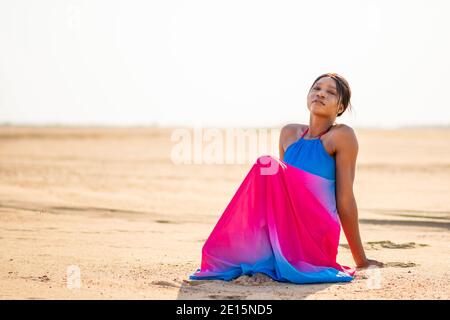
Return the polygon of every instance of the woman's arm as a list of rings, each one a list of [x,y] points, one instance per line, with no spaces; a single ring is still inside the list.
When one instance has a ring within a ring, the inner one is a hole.
[[[359,229],[358,216],[358,212],[355,198],[353,192],[353,185],[355,174],[355,168],[358,151],[358,142],[355,134],[352,128],[345,125],[335,132],[336,175],[336,194],[337,208],[340,220],[352,254],[357,267],[367,267],[370,265],[377,265],[381,267],[382,263],[375,260],[371,260],[366,257],[362,243]]]

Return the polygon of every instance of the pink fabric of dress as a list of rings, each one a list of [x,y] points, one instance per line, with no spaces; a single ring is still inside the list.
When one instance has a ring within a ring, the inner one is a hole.
[[[340,232],[340,223],[336,208],[334,181],[295,167],[273,156],[267,155],[258,158],[239,187],[203,246],[201,266],[189,279],[212,279],[231,280],[244,274],[250,275],[259,272],[267,274],[275,280],[283,282],[306,283],[351,281],[356,270],[336,263]]]
[[[283,161],[269,155],[259,157],[226,208],[203,247],[201,268],[189,278],[194,279],[213,279],[230,280],[244,274],[265,273],[277,281],[299,283],[352,281],[355,269],[339,265],[336,260],[339,243],[340,226],[335,197],[335,159],[325,150],[320,137],[331,129],[331,125],[327,130],[321,133],[318,139],[303,139],[309,128],[305,130],[300,138],[286,149]]]

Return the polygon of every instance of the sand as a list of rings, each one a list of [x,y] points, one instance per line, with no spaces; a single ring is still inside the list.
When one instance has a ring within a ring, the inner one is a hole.
[[[176,165],[170,159],[173,129],[143,128],[33,128],[4,126],[0,131],[0,299],[450,299],[450,129],[413,129],[383,130],[355,129],[360,145],[354,189],[359,211],[361,232],[368,257],[387,263],[383,269],[359,271],[351,283],[301,285],[275,282],[263,275],[244,276],[230,282],[218,281],[192,281],[187,278],[199,267],[202,245],[252,164],[216,165]],[[353,260],[342,232],[338,260],[341,264],[353,266]]]

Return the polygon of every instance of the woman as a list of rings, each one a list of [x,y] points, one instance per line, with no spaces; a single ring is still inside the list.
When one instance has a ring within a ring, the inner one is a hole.
[[[350,104],[351,91],[346,79],[334,73],[320,75],[313,83],[307,97],[307,106],[310,112],[309,125],[295,124],[286,125],[281,130],[279,144],[280,159],[269,155],[259,157],[231,200],[203,247],[201,267],[189,279],[213,279],[230,280],[245,274],[265,273],[276,281],[299,283],[333,282],[352,281],[356,269],[336,263],[341,224],[357,267],[382,266],[381,262],[366,258],[359,233],[357,206],[353,193],[353,185],[358,145],[354,131],[348,126],[335,123],[336,118],[343,114]]]

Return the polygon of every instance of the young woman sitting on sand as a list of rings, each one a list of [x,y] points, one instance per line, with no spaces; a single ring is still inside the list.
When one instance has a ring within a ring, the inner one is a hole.
[[[307,96],[307,106],[310,113],[309,125],[289,124],[281,129],[279,144],[280,159],[269,155],[259,157],[239,187],[203,246],[201,266],[189,279],[204,279],[232,280],[242,275],[265,274],[277,281],[299,283],[338,282],[353,280],[356,269],[338,264],[336,260],[338,250],[341,224],[346,237],[357,268],[365,268],[371,266],[383,266],[381,262],[367,258],[360,237],[357,208],[353,190],[358,144],[353,128],[343,124],[335,124],[336,117],[341,116],[350,104],[351,91],[347,81],[340,74],[328,73],[320,76],[314,81]]]

